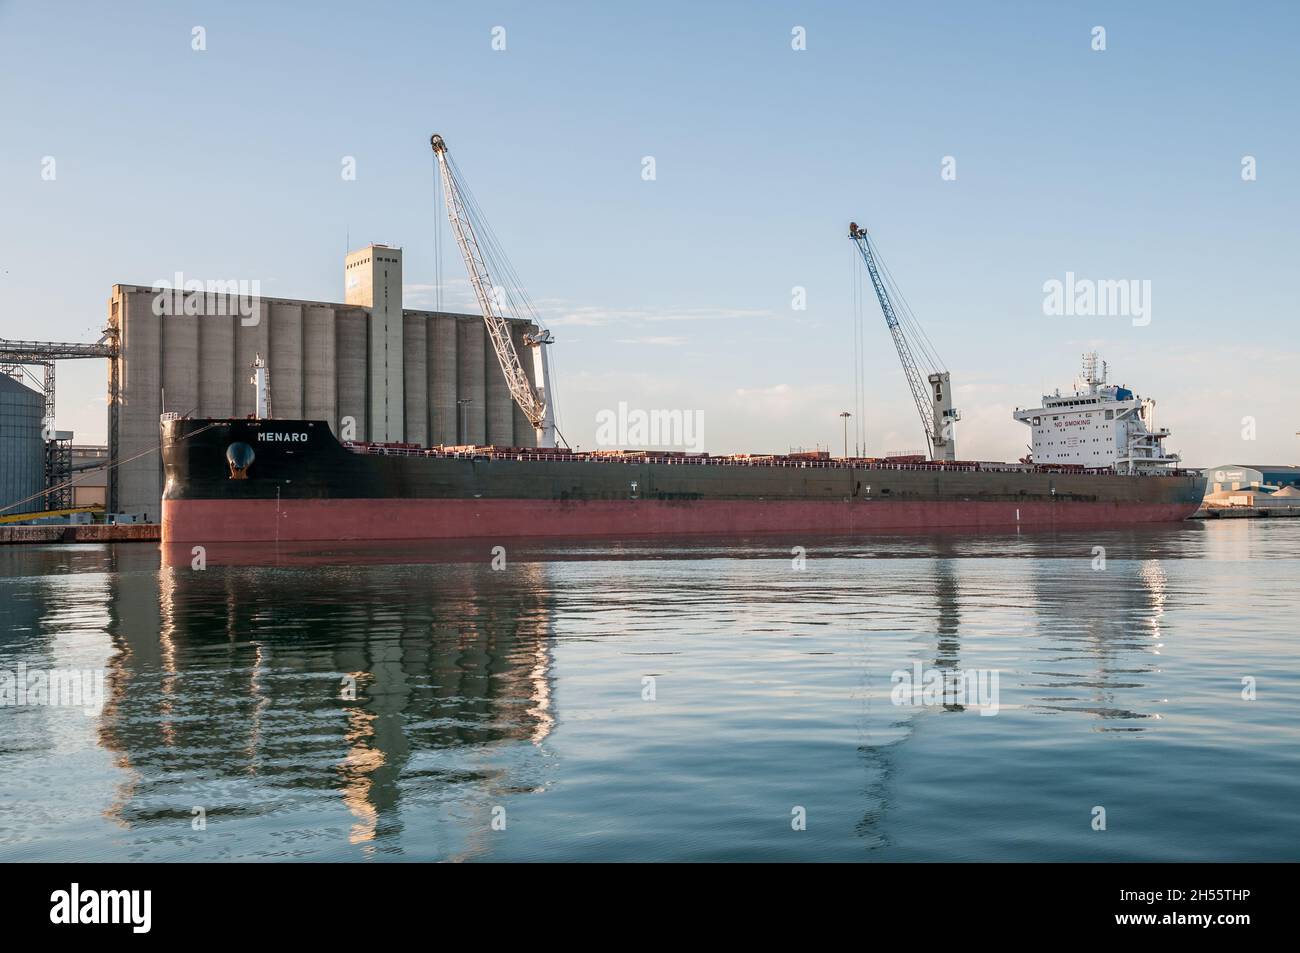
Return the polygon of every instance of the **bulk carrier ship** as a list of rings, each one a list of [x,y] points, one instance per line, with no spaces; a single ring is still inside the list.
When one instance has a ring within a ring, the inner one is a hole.
[[[831,459],[824,455],[725,456],[650,453],[574,453],[557,449],[431,448],[339,443],[325,421],[260,419],[208,420],[177,417],[163,421],[164,492],[162,534],[164,542],[316,541],[542,537],[634,537],[664,535],[847,534],[946,529],[1007,531],[1020,527],[1059,528],[1182,520],[1199,508],[1205,481],[1198,473],[1121,472],[1070,465],[1048,466],[906,460]]]
[[[339,441],[326,420],[274,419],[269,410],[267,369],[259,357],[255,365],[257,412],[249,418],[215,420],[163,415],[163,543],[426,540],[537,537],[632,538],[677,535],[737,536],[763,534],[837,535],[944,529],[1006,531],[1020,527],[1057,528],[1182,520],[1197,510],[1204,492],[1202,476],[1177,470],[1178,457],[1162,450],[1167,432],[1150,427],[1152,403],[1096,378],[1094,354],[1073,397],[1045,396],[1043,407],[1014,415],[1033,429],[1031,456],[1015,464],[957,460],[950,382],[864,229],[850,225],[894,342],[924,429],[930,456],[832,459],[828,453],[717,456],[649,451],[574,452],[557,446],[546,331],[524,337],[533,370],[527,374],[510,333],[510,319],[538,319],[521,288],[494,284],[492,276],[515,274],[485,227],[440,136],[430,139],[438,163],[450,222],[510,394],[536,431],[537,447],[418,447],[400,443]],[[916,349],[937,369],[923,379]]]

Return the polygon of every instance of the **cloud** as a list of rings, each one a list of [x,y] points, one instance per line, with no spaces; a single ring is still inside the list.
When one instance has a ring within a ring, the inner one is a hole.
[[[650,336],[644,337],[618,339],[617,343],[623,344],[677,347],[685,343],[686,339],[681,337],[669,336]]]
[[[765,420],[820,419],[832,414],[835,390],[827,385],[793,386],[784,382],[768,386],[736,388],[731,392],[729,402],[733,408],[749,416],[756,416]]]
[[[692,309],[683,311],[657,312],[650,315],[644,320],[653,321],[686,321],[707,320],[752,319],[772,316],[772,312],[764,309],[727,309]]]
[[[547,324],[552,327],[565,326],[600,327],[628,317],[635,312],[617,312],[594,308],[582,308],[571,310],[547,319]]]
[[[477,301],[468,280],[464,278],[447,278],[442,285],[442,307],[446,310],[462,310],[477,311]],[[426,309],[436,306],[438,285],[434,283],[403,283],[403,306],[412,309]]]
[[[552,326],[589,326],[593,327],[644,322],[689,321],[705,321],[764,318],[773,316],[770,311],[754,309],[716,308],[670,309],[666,310],[644,309],[616,309],[593,306],[584,306],[575,308],[549,307],[544,309],[547,325]]]
[[[792,396],[793,390],[790,385],[784,383],[760,388],[737,388],[734,395],[743,400],[762,399],[766,400],[771,399],[788,400]]]
[[[532,302],[546,327],[634,327],[638,325],[666,322],[753,320],[772,317],[772,311],[758,309],[730,308],[692,308],[684,309],[622,308],[582,305],[576,306],[562,298],[545,298]],[[447,278],[442,285],[443,309],[474,312],[478,310],[477,300],[467,278]],[[413,282],[403,285],[404,308],[426,309],[436,306],[438,288],[437,284]],[[684,340],[669,334],[628,339],[619,343],[638,343],[665,346],[679,346]]]

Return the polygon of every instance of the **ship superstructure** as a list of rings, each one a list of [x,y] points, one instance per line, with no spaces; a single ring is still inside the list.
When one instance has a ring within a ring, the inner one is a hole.
[[[1168,429],[1154,427],[1154,400],[1143,398],[1125,386],[1109,384],[1106,364],[1099,361],[1096,351],[1083,355],[1082,371],[1072,394],[1062,394],[1059,389],[1054,394],[1044,395],[1041,408],[1015,410],[1013,417],[1031,427],[1031,459],[1034,464],[1111,470],[1123,474],[1146,474],[1166,472],[1180,461],[1180,456],[1165,450],[1163,442],[1170,434]]]

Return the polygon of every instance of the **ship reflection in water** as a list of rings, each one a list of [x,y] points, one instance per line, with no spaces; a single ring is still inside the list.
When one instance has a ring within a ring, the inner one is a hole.
[[[224,778],[223,788],[257,794],[204,808],[208,824],[218,825],[223,814],[278,811],[306,791],[336,793],[351,816],[346,838],[350,844],[401,844],[403,789],[414,786],[438,791],[438,811],[457,822],[443,827],[469,836],[439,846],[451,859],[476,853],[479,834],[491,830],[491,809],[513,794],[545,786],[541,748],[554,726],[545,563],[519,564],[507,576],[464,565],[441,564],[434,583],[429,566],[368,554],[381,573],[339,564],[326,551],[278,555],[272,568],[223,562],[195,571],[192,546],[182,554],[165,550],[156,582],[143,576],[115,595],[117,647],[108,679],[112,700],[100,736],[130,775],[109,813],[129,827],[153,817],[155,795],[184,777]],[[320,837],[309,818],[290,840]],[[507,766],[493,758],[497,748],[515,751]],[[209,556],[225,561],[236,554],[216,551]],[[286,843],[285,857],[298,853]]]
[[[102,666],[108,698],[98,716],[50,708],[0,708],[0,740],[9,768],[0,786],[0,859],[530,859],[1294,859],[1298,747],[1287,720],[1300,698],[1294,642],[1288,635],[1300,526],[1226,523],[1126,532],[882,538],[869,541],[519,542],[490,545],[179,548],[157,551],[143,546],[10,548],[0,553],[0,667]],[[899,682],[927,676],[984,693],[900,693]],[[1268,697],[1243,701],[1241,676],[1268,672]],[[1108,831],[1091,829],[1095,805],[1107,807]]]

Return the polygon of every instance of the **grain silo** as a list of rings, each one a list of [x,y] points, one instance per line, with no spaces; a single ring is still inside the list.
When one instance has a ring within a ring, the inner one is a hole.
[[[7,374],[0,373],[0,515],[13,515],[44,510],[45,469],[42,426],[45,404],[43,394],[25,386]]]
[[[470,443],[535,447],[537,433],[513,403],[480,315],[401,309],[402,249],[372,244],[347,255],[344,270],[344,303],[265,297],[255,282],[185,282],[179,275],[169,288],[121,284],[113,286],[109,323],[118,336],[118,396],[110,406],[110,510],[158,519],[163,478],[158,453],[159,417],[164,411],[213,418],[243,417],[255,412],[255,392],[249,381],[253,359],[260,354],[269,365],[271,416],[323,420],[343,439],[428,445]],[[527,321],[516,321],[511,334],[531,378],[531,361],[521,343],[524,334],[538,329]]]

